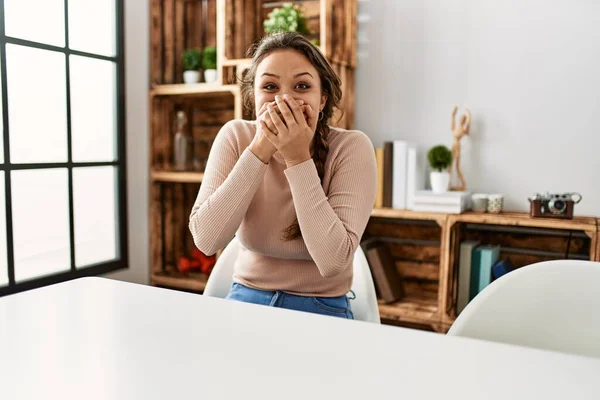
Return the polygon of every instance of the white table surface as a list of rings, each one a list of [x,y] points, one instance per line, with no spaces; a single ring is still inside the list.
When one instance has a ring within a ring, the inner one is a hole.
[[[316,399],[536,399],[600,399],[600,360],[394,327],[377,325],[241,303],[100,278],[85,278],[0,299],[0,399]]]

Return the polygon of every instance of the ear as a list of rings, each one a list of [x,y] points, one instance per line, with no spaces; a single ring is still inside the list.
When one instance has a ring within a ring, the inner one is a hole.
[[[322,95],[321,99],[320,108],[318,109],[322,110],[324,108],[327,101],[328,97],[327,95]]]

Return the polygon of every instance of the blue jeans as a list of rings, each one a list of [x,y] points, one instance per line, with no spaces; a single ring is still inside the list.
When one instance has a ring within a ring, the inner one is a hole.
[[[319,297],[299,296],[290,294],[280,291],[267,291],[250,288],[238,283],[233,283],[229,293],[226,298],[238,301],[288,309],[313,313],[349,319],[354,319],[354,318],[348,298],[344,295],[336,297]]]

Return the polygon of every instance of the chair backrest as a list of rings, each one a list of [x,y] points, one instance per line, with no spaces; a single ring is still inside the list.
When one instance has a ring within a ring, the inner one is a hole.
[[[353,266],[353,280],[352,291],[356,294],[356,299],[351,300],[352,311],[356,320],[366,321],[376,323],[380,323],[380,319],[376,294],[371,272],[365,254],[359,245],[355,254]],[[239,239],[235,236],[224,250],[218,259],[205,287],[204,295],[214,297],[225,298],[229,292],[233,278],[233,272],[234,264],[237,258],[239,247]]]
[[[493,282],[472,300],[458,317],[448,332],[449,335],[454,335],[590,356],[600,357],[600,263],[587,261],[565,260],[557,260],[537,263],[517,269]]]

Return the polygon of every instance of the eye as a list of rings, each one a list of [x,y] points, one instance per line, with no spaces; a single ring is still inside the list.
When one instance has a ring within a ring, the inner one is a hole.
[[[301,82],[296,85],[296,88],[303,90],[311,89],[310,88],[310,87],[307,83]]]
[[[263,89],[268,91],[272,91],[277,89],[277,86],[274,84],[272,83],[270,83],[263,86]]]

